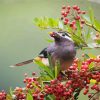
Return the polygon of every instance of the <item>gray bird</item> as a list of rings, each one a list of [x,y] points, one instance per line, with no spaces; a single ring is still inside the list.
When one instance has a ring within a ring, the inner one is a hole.
[[[50,44],[47,48],[45,48],[39,53],[38,57],[37,57],[33,59],[29,60],[19,63],[16,64],[11,67],[22,66],[26,64],[30,63],[34,61],[34,59],[38,59],[42,61],[44,64],[48,64],[48,55],[50,55],[51,59],[52,66],[53,64],[54,66],[56,62],[59,61],[61,66],[61,70],[67,70],[67,69],[72,63],[75,57],[76,53],[76,52],[73,40],[72,40],[68,34],[64,32],[51,32],[50,35],[53,39],[54,37],[54,42]]]
[[[53,37],[55,42],[48,46],[47,51],[47,52],[51,57],[51,61],[54,66],[55,64],[56,63],[54,62],[59,61],[61,66],[61,70],[67,70],[67,69],[72,63],[75,57],[76,53],[76,52],[73,40],[65,33],[63,32],[53,32],[49,35],[52,37]]]

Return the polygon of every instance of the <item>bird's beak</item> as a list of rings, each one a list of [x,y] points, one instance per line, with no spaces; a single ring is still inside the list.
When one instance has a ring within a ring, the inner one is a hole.
[[[49,33],[51,37],[55,38],[59,38],[59,35],[55,32],[51,32]]]

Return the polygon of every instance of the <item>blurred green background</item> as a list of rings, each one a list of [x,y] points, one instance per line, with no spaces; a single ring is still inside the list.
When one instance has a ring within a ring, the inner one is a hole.
[[[60,13],[61,7],[63,4],[72,4],[70,5],[76,4],[83,8],[84,10],[88,9],[89,5],[90,4],[93,8],[94,9],[96,18],[100,20],[100,5],[96,3],[90,3],[87,2],[87,0],[0,0],[0,90],[4,89],[7,90],[11,87],[15,88],[17,86],[24,86],[23,82],[22,81],[24,78],[24,73],[32,74],[30,73],[34,71],[37,71],[35,72],[39,73],[38,67],[33,64],[31,64],[21,67],[13,68],[9,68],[10,65],[17,63],[21,61],[27,60],[32,58],[38,55],[42,48],[46,47],[48,45],[48,41],[47,43],[46,39],[49,38],[48,32],[51,30],[40,31],[37,27],[33,25],[33,20],[35,17],[39,17],[44,16],[52,17],[57,18],[55,17],[60,17]],[[99,51],[98,49],[96,53],[100,52]],[[93,52],[93,51],[94,50],[90,51]]]

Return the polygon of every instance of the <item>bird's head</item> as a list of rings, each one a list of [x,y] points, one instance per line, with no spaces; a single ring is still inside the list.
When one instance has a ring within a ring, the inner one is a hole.
[[[61,40],[66,40],[73,41],[69,35],[65,32],[50,32],[50,36],[54,38],[54,39],[58,41]]]

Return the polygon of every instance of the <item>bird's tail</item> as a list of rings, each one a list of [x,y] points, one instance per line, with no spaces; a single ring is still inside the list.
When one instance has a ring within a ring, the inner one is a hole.
[[[24,66],[25,65],[33,62],[34,64],[34,60],[42,61],[43,63],[47,65],[48,64],[48,60],[44,58],[38,56],[37,58],[36,56],[36,58],[25,61],[12,65],[9,67],[15,68],[13,67]]]
[[[33,60],[40,60],[41,62],[41,57],[37,57],[35,58],[21,62],[10,66],[9,67],[15,68],[13,67],[23,66],[27,64],[29,64],[33,62],[35,61]]]
[[[29,59],[31,60],[24,61],[10,66],[10,67],[14,68],[13,67],[23,66],[27,64],[32,63],[34,59]]]

